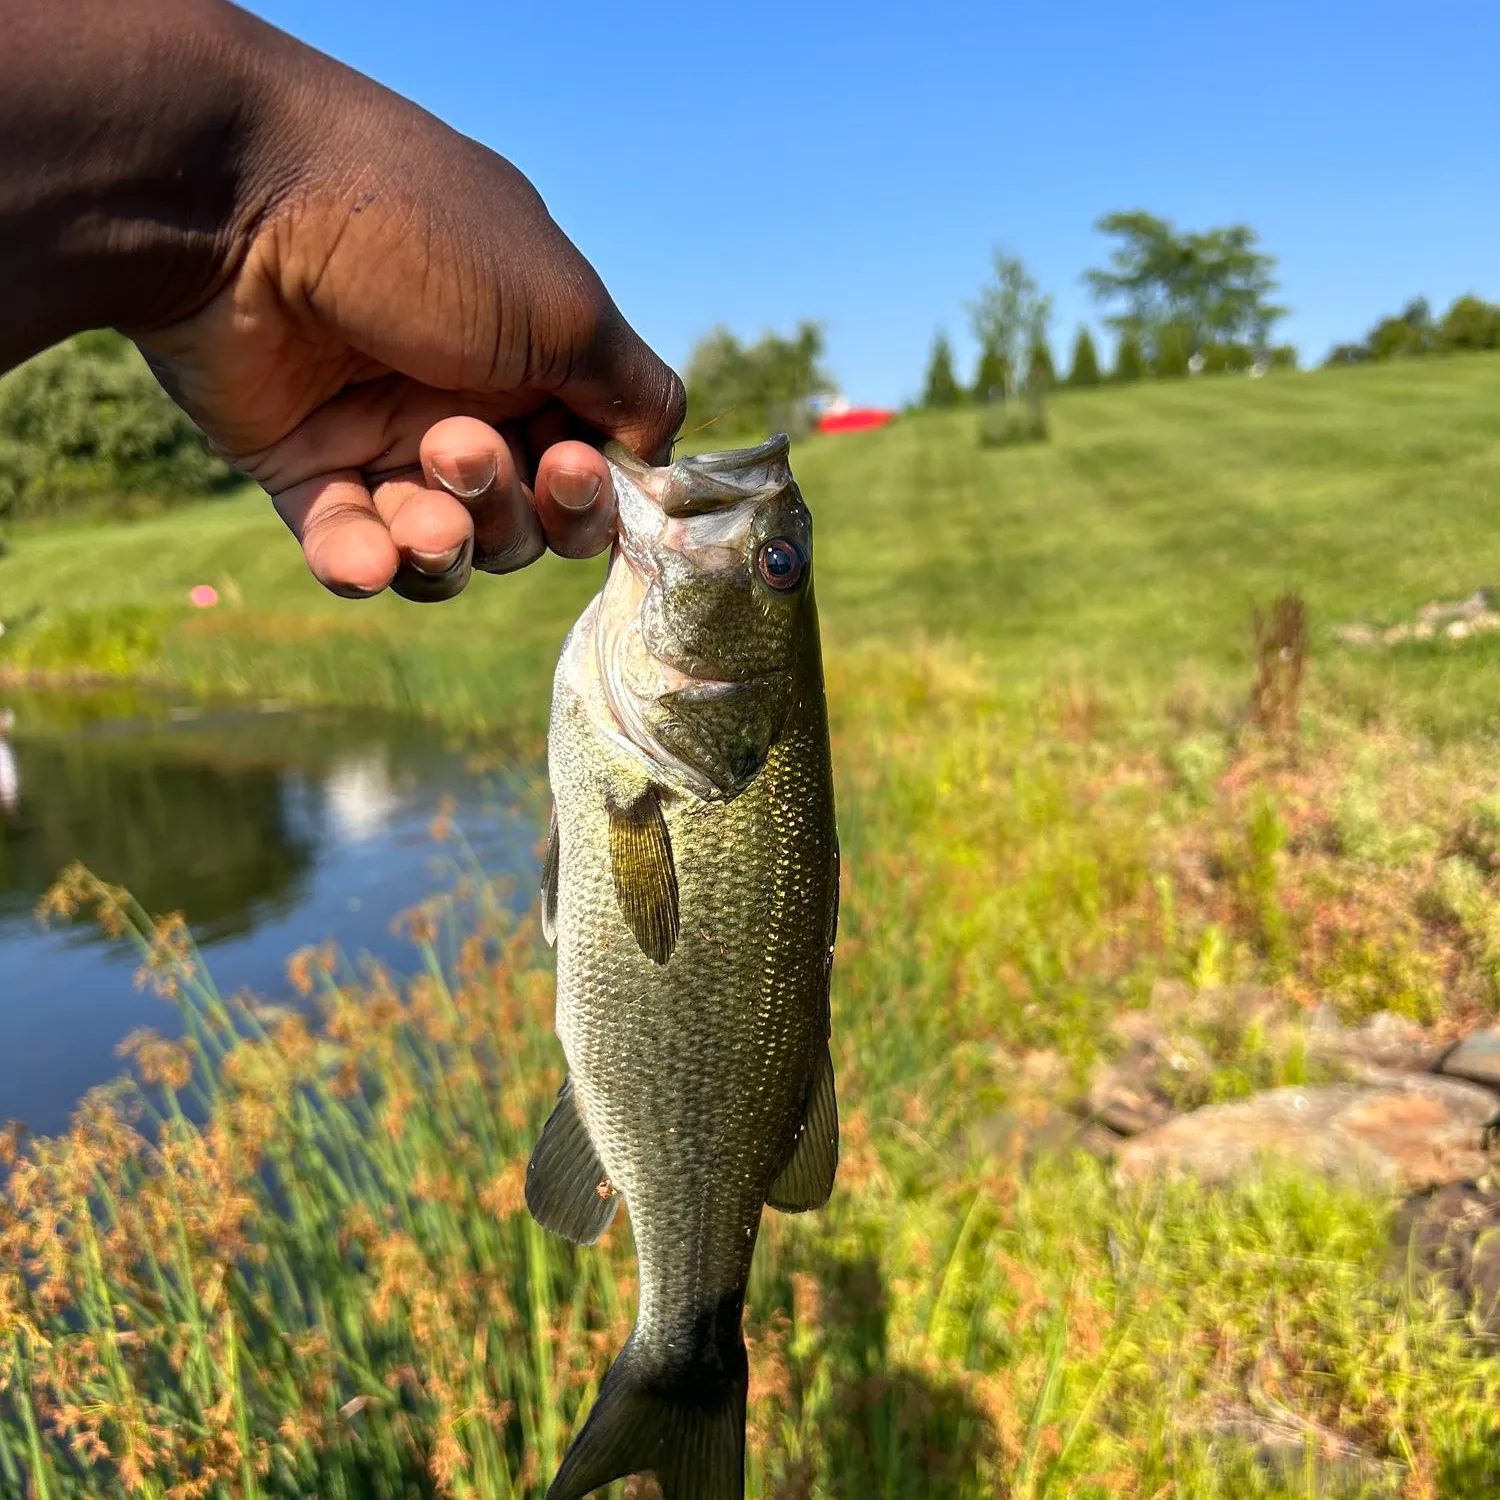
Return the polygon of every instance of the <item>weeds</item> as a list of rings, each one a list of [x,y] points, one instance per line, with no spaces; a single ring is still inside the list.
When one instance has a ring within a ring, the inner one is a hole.
[[[1249,712],[1250,723],[1294,756],[1298,744],[1301,696],[1308,652],[1307,610],[1301,595],[1289,592],[1278,597],[1267,612],[1256,606],[1252,618],[1257,674],[1252,688]]]
[[[1376,896],[1413,924],[1395,950],[1479,986],[1484,963],[1458,913],[1418,912],[1437,849],[1351,870],[1337,853],[1329,809],[1353,752],[1325,744],[1316,774],[1236,762],[1184,789],[1159,744],[1102,703],[1082,735],[1055,703],[1006,694],[952,652],[868,650],[832,664],[845,848],[844,934],[836,967],[835,1045],[844,1110],[840,1188],[825,1214],[767,1219],[748,1297],[752,1379],[749,1494],[776,1497],[1080,1496],[1484,1493],[1496,1475],[1500,1372],[1473,1344],[1462,1306],[1418,1276],[1389,1276],[1387,1209],[1343,1190],[1277,1177],[1218,1193],[1117,1187],[1093,1159],[1067,1152],[1031,1158],[975,1123],[1040,1105],[1026,1060],[1053,1056],[1051,1100],[1081,1089],[1125,1017],[1175,975],[1185,1010],[1170,1036],[1183,1103],[1309,1077],[1297,1029],[1242,1007],[1229,983],[1251,983],[1291,1013]],[[624,1223],[599,1248],[578,1252],[542,1234],[523,1211],[524,1159],[560,1080],[549,977],[529,936],[473,873],[456,899],[413,915],[423,966],[411,980],[350,975],[328,951],[300,953],[290,971],[313,1016],[219,995],[180,920],[152,922],[123,894],[75,871],[48,903],[58,916],[85,909],[142,952],[142,974],[179,1008],[180,1036],[137,1035],[128,1048],[137,1080],[92,1095],[63,1139],[0,1144],[9,1168],[0,1239],[0,1492],[54,1499],[539,1496],[633,1316],[633,1267]],[[1485,786],[1481,765],[1458,757],[1427,778],[1374,777],[1403,814],[1453,829]],[[1368,954],[1356,968],[1369,993],[1330,991],[1352,1013],[1400,999]]]

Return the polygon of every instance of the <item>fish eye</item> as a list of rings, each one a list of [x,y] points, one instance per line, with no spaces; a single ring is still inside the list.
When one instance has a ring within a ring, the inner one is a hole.
[[[774,538],[761,545],[758,558],[758,566],[761,577],[768,586],[779,591],[789,591],[799,586],[806,568],[806,562],[799,547],[793,542],[784,538]]]

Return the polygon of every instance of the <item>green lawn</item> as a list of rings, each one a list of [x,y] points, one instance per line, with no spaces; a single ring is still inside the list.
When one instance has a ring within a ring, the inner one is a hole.
[[[1500,637],[1354,652],[1333,637],[1339,620],[1393,620],[1500,579],[1500,548],[1483,506],[1500,495],[1500,358],[1222,380],[1061,395],[1046,446],[981,450],[973,413],[906,419],[884,432],[799,443],[793,462],[816,516],[845,869],[833,1008],[843,1141],[839,1187],[826,1214],[768,1219],[751,1288],[750,1495],[787,1500],[1304,1496],[1483,1497],[1500,1493],[1500,1365],[1485,1308],[1408,1257],[1391,1202],[1278,1169],[1227,1190],[1123,1185],[1060,1129],[1150,1011],[1180,1108],[1333,1076],[1310,1050],[1307,1015],[1320,1002],[1348,1021],[1389,1009],[1450,1032],[1500,1015]],[[492,904],[463,907],[454,947],[403,993],[304,955],[293,975],[323,1001],[320,1033],[219,1000],[175,925],[152,925],[77,875],[55,901],[137,921],[157,977],[185,1009],[196,1052],[144,1041],[137,1068],[163,1099],[164,1146],[125,1128],[126,1095],[95,1099],[70,1136],[24,1155],[0,1204],[0,1491],[59,1500],[537,1498],[627,1327],[634,1297],[627,1230],[578,1254],[545,1238],[520,1206],[525,1154],[559,1080],[547,957]],[[190,688],[410,707],[466,727],[537,729],[559,640],[600,570],[552,562],[435,608],[322,596],[263,502],[245,497],[132,525],[20,535],[0,568],[1,662],[16,670],[143,675]],[[1248,725],[1252,606],[1294,588],[1308,600],[1313,642],[1296,739],[1271,740]],[[200,616],[184,604],[191,584],[233,584],[243,602]]]
[[[1035,682],[1071,669],[1121,685],[1160,687],[1188,668],[1214,678],[1246,669],[1249,608],[1288,587],[1303,591],[1313,615],[1315,648],[1326,652],[1339,619],[1390,617],[1500,579],[1500,529],[1485,524],[1486,508],[1500,501],[1500,361],[1483,357],[1248,379],[1226,378],[1061,395],[1052,402],[1053,441],[1031,448],[981,450],[972,414],[910,418],[873,434],[813,439],[798,445],[794,465],[818,521],[820,603],[831,642],[949,638],[978,651],[1009,682]],[[145,670],[190,687],[409,707],[465,725],[536,724],[561,633],[597,584],[599,565],[547,561],[516,578],[479,578],[461,600],[421,608],[391,597],[355,604],[330,598],[313,583],[263,497],[248,495],[139,522],[23,534],[0,564],[0,620],[42,612],[0,644],[0,661]],[[1500,690],[1500,643],[1467,649],[1453,679],[1447,653],[1412,651],[1378,663],[1379,692],[1450,725],[1494,724]],[[244,606],[196,619],[184,600],[201,581],[237,587]]]

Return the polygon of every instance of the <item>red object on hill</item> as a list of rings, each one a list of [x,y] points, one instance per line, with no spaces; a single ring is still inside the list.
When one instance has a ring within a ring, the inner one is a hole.
[[[836,414],[826,414],[818,419],[817,430],[823,433],[834,433],[864,430],[883,426],[890,422],[895,414],[891,411],[871,408],[855,408]]]

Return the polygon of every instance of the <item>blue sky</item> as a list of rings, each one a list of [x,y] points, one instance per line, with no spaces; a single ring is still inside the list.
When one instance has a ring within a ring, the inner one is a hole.
[[[1092,222],[1110,209],[1145,208],[1193,229],[1245,220],[1280,260],[1281,299],[1294,310],[1282,330],[1309,363],[1419,292],[1440,306],[1467,289],[1500,300],[1500,7],[1494,0],[1189,3],[870,4],[719,6],[601,3],[472,4],[462,0],[251,0],[251,9],[410,97],[524,169],[639,331],[679,369],[696,337],[720,321],[744,335],[814,317],[826,323],[831,368],[854,401],[894,402],[916,393],[934,331],[948,328],[966,364],[972,356],[965,306],[986,274],[992,244],[1013,248],[1056,299],[1053,343],[1061,355],[1080,320],[1098,318],[1078,278],[1106,252]]]

